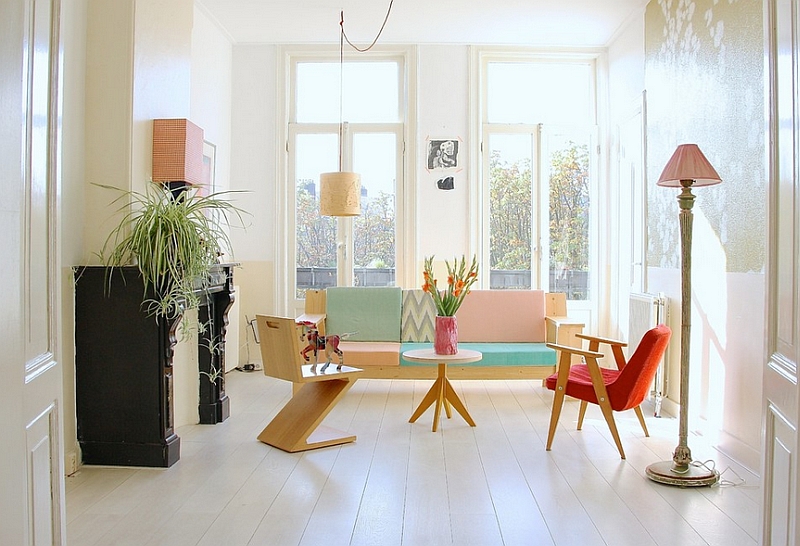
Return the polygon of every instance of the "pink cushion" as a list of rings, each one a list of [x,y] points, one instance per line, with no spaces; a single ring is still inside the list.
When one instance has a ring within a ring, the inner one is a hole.
[[[472,290],[465,298],[456,315],[458,319],[458,338],[460,342],[527,342],[544,343],[546,337],[544,292],[540,290]]]
[[[343,351],[344,359],[344,363],[348,366],[360,368],[375,366],[399,366],[399,358],[401,344],[392,342],[367,342],[341,341],[339,347]]]

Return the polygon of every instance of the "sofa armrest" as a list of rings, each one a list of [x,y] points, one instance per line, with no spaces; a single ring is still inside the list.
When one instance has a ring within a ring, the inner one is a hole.
[[[582,343],[578,336],[582,334],[585,325],[584,323],[564,316],[546,316],[546,342],[552,344],[557,344],[577,348],[582,348]],[[577,363],[581,356],[573,354],[573,363]]]

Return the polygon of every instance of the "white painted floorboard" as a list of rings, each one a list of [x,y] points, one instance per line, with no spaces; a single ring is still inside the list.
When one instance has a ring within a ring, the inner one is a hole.
[[[231,400],[231,417],[218,425],[193,425],[180,428],[181,460],[169,469],[118,468],[85,466],[67,480],[67,542],[69,546],[304,546],[591,545],[631,546],[754,545],[758,543],[760,479],[692,437],[688,440],[696,460],[713,459],[726,481],[746,480],[743,485],[681,490],[645,479],[646,466],[669,458],[678,440],[676,418],[647,418],[651,437],[645,438],[632,411],[615,415],[628,460],[620,459],[600,411],[591,406],[582,431],[575,431],[578,403],[567,401],[551,453],[544,449],[553,394],[536,381],[456,381],[452,382],[478,426],[470,428],[456,412],[449,421],[443,414],[438,433],[431,432],[432,409],[410,425],[408,419],[432,381],[359,380],[326,420],[326,424],[357,434],[356,443],[291,455],[256,441],[256,437],[290,396],[290,385],[259,374],[234,371],[227,375],[226,391]]]

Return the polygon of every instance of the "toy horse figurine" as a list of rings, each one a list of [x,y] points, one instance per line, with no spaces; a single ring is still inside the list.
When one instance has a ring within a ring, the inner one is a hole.
[[[354,334],[350,333],[341,335],[336,335],[320,336],[315,323],[305,321],[300,323],[303,327],[303,332],[301,335],[301,341],[306,337],[308,341],[308,345],[301,351],[301,355],[306,362],[309,362],[309,353],[313,351],[314,361],[312,367],[312,371],[316,371],[318,351],[325,351],[326,362],[321,369],[323,373],[331,363],[333,353],[337,356],[338,361],[337,370],[341,370],[343,365],[343,354],[339,346],[340,341]]]

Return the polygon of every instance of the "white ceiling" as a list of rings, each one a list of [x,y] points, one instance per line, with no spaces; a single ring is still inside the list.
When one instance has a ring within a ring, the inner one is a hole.
[[[541,46],[567,46],[586,47],[607,45],[619,30],[634,17],[640,16],[647,0],[394,0],[391,15],[380,39],[381,43],[517,44]],[[366,45],[375,37],[385,16],[390,0],[196,0],[201,8],[226,31],[234,43],[338,43],[340,11],[344,11],[346,34],[357,44]]]

